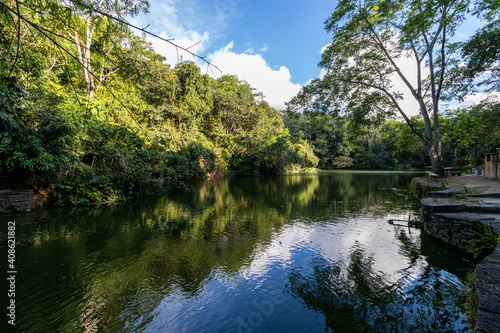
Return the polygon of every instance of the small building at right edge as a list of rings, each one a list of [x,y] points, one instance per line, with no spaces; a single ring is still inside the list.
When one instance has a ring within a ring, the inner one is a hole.
[[[485,153],[484,170],[484,175],[485,177],[498,180],[500,176],[499,171],[500,165],[500,157],[499,159],[500,152],[500,148],[497,148],[497,152],[491,153]]]

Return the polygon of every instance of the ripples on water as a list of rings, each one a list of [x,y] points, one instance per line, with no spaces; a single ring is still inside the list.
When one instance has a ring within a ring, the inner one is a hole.
[[[390,218],[405,218],[414,213],[407,187],[411,174],[361,174],[327,173],[318,175],[215,180],[196,184],[188,191],[173,190],[160,198],[93,210],[51,211],[15,216],[18,227],[18,292],[16,296],[19,332],[365,332],[468,332],[463,305],[467,290],[462,279],[472,265],[453,252],[420,235],[419,230],[390,225],[386,221]]]

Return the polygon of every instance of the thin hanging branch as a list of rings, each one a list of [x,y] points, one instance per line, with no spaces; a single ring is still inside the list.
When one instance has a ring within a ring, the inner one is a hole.
[[[171,41],[175,39],[167,39],[146,30],[147,26],[145,28],[141,28],[132,24],[128,22],[123,19],[115,17],[111,15],[96,9],[92,10],[112,20],[119,22],[144,33],[166,42],[174,46],[177,50],[181,50],[189,54],[195,58],[204,61],[208,66],[216,68],[219,72],[223,73],[219,68],[206,59],[206,57],[201,56],[189,50],[191,48],[200,43],[201,41],[189,47],[185,48]]]
[[[23,16],[17,13],[11,8],[1,1],[0,3],[4,5],[7,9],[17,15],[27,24],[31,26],[57,46],[61,50],[63,51],[76,61],[83,67],[86,68],[86,67],[79,59],[50,36],[40,27]],[[113,92],[109,87],[100,80],[100,78],[91,71],[88,72],[104,87],[105,87],[115,100],[117,100],[124,109],[128,112],[131,117],[138,125],[142,130],[145,130],[132,113],[128,108]]]
[[[220,68],[209,61],[203,56],[201,56],[189,50],[191,48],[202,42],[200,41],[190,46],[185,48],[173,42],[173,38],[168,39],[146,30],[149,24],[145,27],[142,28],[132,24],[121,18],[119,18],[105,12],[99,10],[95,8],[89,7],[88,9],[92,11],[108,18],[112,20],[123,24],[129,27],[137,30],[151,36],[168,43],[176,48],[177,56],[179,61],[179,49],[191,55],[194,59],[199,59],[207,64],[210,68],[216,68],[222,75],[222,71]],[[44,14],[36,9],[30,7],[27,3],[17,0],[21,4],[30,9],[36,12],[41,15]],[[0,3],[6,5],[1,0]]]

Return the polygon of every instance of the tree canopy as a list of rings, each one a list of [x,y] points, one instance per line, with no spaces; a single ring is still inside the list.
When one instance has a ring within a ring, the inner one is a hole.
[[[451,38],[456,30],[463,22],[472,2],[465,0],[364,0],[360,1],[343,0],[338,3],[335,11],[325,23],[326,29],[333,34],[332,41],[323,53],[320,64],[326,71],[324,77],[314,80],[301,91],[289,104],[290,108],[296,110],[310,109],[328,112],[343,113],[349,115],[358,126],[365,126],[372,123],[382,123],[387,117],[397,113],[403,118],[414,133],[424,142],[435,173],[443,174],[442,140],[439,120],[440,104],[447,81],[452,79],[447,74],[459,59],[456,51],[457,45],[451,42]],[[425,126],[421,131],[408,115],[409,111],[404,109],[401,102],[406,91],[417,102]],[[413,68],[416,73],[416,81],[411,81],[408,75],[400,66],[403,59],[413,59]],[[397,84],[397,80],[402,81],[402,86]]]
[[[487,24],[476,31],[474,35],[468,39],[465,43],[460,43],[461,51],[465,64],[457,66],[454,85],[454,91],[464,95],[471,92],[476,92],[481,89],[486,90],[500,90],[499,80],[500,76],[500,10],[500,2],[493,0],[487,0],[482,2],[478,2],[475,9],[475,14],[487,21]]]

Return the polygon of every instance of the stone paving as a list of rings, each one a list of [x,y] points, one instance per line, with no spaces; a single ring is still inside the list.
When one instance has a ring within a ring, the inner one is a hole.
[[[496,333],[500,332],[500,247],[497,247],[494,252],[480,263],[476,271],[475,288],[478,296],[479,304],[479,310],[476,327],[476,332],[487,332]],[[500,234],[500,228],[497,228]]]

